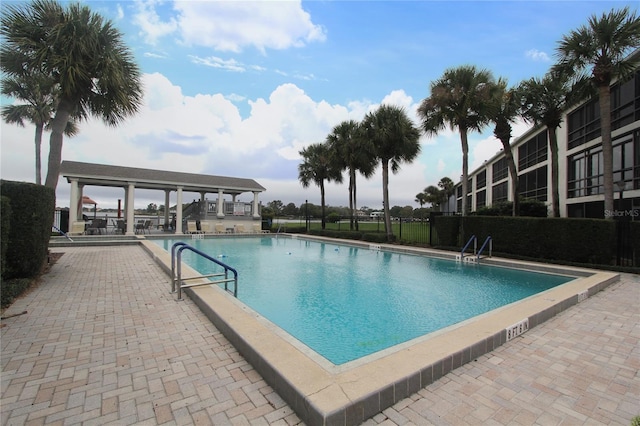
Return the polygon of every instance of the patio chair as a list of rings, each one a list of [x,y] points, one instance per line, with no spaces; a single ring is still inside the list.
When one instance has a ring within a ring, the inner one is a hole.
[[[197,225],[196,221],[192,221],[191,220],[187,221],[187,233],[192,234],[198,234],[202,232],[197,229]]]
[[[152,222],[151,220],[147,220],[144,222],[143,233],[145,233],[145,232],[150,234],[150,230]]]
[[[235,232],[238,233],[245,233],[247,232],[243,224],[238,224],[236,225],[235,226]]]
[[[135,232],[136,234],[140,233],[144,233],[144,224],[145,224],[144,220],[138,220],[135,226]]]
[[[224,227],[226,226],[222,223],[216,223],[215,226],[215,233],[218,234],[222,234],[229,233],[229,230]]]
[[[126,222],[123,220],[118,220],[116,221],[117,233],[124,235],[126,232]]]
[[[269,233],[269,231],[267,230],[263,230],[261,224],[257,224],[257,223],[253,225],[253,231],[256,233]]]

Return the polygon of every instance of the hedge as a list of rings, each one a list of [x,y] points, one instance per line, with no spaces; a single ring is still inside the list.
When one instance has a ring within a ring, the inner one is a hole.
[[[2,215],[9,216],[8,221],[3,217],[2,228],[8,227],[7,250],[5,254],[5,268],[2,272],[3,281],[14,278],[31,278],[37,276],[41,271],[48,254],[48,245],[54,218],[55,202],[55,193],[53,189],[44,186],[28,183],[1,180],[0,185],[0,193],[9,199],[10,206],[9,213],[3,210]],[[3,238],[6,232],[2,230]]]
[[[460,247],[473,235],[477,236],[479,247],[489,235],[493,241],[493,251],[523,257],[545,259],[587,264],[611,265],[616,253],[615,248],[615,221],[596,219],[557,218],[469,216],[463,218],[459,216],[439,216],[433,224],[437,233],[437,246],[446,247]],[[458,239],[461,220],[464,231],[463,239]],[[637,225],[633,227],[636,232],[640,229]]]

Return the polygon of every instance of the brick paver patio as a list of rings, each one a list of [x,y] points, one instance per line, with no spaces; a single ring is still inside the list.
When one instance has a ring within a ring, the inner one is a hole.
[[[69,247],[53,249],[64,253],[38,286],[4,312],[5,317],[27,310],[26,314],[2,320],[1,336],[1,425],[82,424],[138,424],[289,425],[302,424],[297,416],[218,331],[190,300],[176,302],[166,275],[139,246],[112,247]],[[424,389],[364,423],[372,425],[550,424],[604,424],[629,425],[633,416],[640,414],[640,276],[624,274],[620,282],[516,339],[454,371]]]

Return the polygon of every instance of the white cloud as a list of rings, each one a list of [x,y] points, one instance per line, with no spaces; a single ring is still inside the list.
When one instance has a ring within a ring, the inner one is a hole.
[[[531,59],[535,61],[548,62],[551,60],[549,56],[546,52],[540,51],[536,49],[531,49],[527,51],[526,50],[525,55],[526,57]]]
[[[190,55],[190,57],[193,63],[226,70],[236,72],[243,72],[247,70],[244,65],[234,59],[225,60],[219,57],[213,56],[202,58],[196,56]]]
[[[315,186],[304,190],[298,182],[299,151],[309,144],[323,141],[334,126],[346,119],[361,120],[366,112],[379,105],[364,101],[355,101],[346,106],[313,99],[295,84],[284,84],[275,88],[268,97],[248,100],[249,112],[243,119],[237,106],[232,102],[233,95],[207,94],[188,96],[161,73],[143,74],[144,103],[139,114],[128,119],[117,128],[106,127],[101,121],[92,119],[82,124],[79,136],[64,141],[63,159],[124,166],[252,178],[268,189],[260,198],[264,202],[276,199],[299,204],[306,200],[319,205],[319,190]],[[33,129],[6,125],[2,133],[2,177],[6,179],[33,181]],[[429,173],[435,174],[435,168],[417,161],[412,164],[402,164],[399,173],[390,176],[390,196],[392,205],[412,205],[416,194],[429,184],[435,184],[441,176],[427,177]],[[358,176],[359,204],[379,208],[382,197],[380,167],[370,181]],[[104,207],[115,207],[118,198],[124,197],[120,190],[92,187],[86,191]],[[348,205],[348,190],[345,184],[327,186],[327,203],[331,205]],[[136,195],[136,207],[145,207],[151,202],[164,203],[163,193],[152,192]],[[389,94],[382,100],[413,108],[412,98],[400,90]],[[58,189],[58,205],[68,205],[69,184],[61,179]],[[49,133],[44,135],[43,142],[43,156],[45,168]],[[441,160],[439,168],[445,167]]]
[[[173,16],[163,21],[156,11],[156,7],[164,2],[160,0],[147,0],[145,1],[140,1],[136,3],[137,10],[133,17],[133,23],[140,28],[140,34],[147,43],[155,45],[161,37],[174,33],[178,28],[178,22]]]
[[[148,43],[155,44],[161,37],[174,33],[179,33],[183,43],[187,45],[212,47],[216,50],[238,52],[249,45],[263,52],[267,49],[286,49],[292,47],[299,47],[312,42],[323,42],[326,38],[326,32],[324,28],[313,23],[309,14],[303,9],[300,1],[176,1],[172,3],[175,14],[162,19],[157,12],[164,3],[154,0],[150,0],[138,3],[138,9],[133,22],[140,27],[140,32]]]

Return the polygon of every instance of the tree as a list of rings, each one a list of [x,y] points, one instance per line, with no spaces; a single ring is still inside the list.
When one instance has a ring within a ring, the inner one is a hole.
[[[512,197],[513,203],[512,216],[518,216],[519,208],[518,183],[518,174],[510,144],[512,132],[512,124],[519,115],[519,110],[518,95],[514,93],[514,89],[507,89],[507,84],[505,80],[499,79],[497,83],[497,90],[495,91],[493,100],[494,106],[492,109],[491,120],[495,125],[494,132],[494,136],[501,141],[504,153],[512,183]]]
[[[599,99],[603,160],[604,211],[614,211],[613,153],[611,133],[611,109],[610,86],[613,80],[617,79],[624,80],[634,73],[634,60],[629,58],[629,53],[640,46],[640,18],[626,6],[622,9],[611,11],[598,17],[592,14],[587,23],[562,38],[557,48],[557,53],[560,59],[558,66],[565,71],[585,71],[591,69],[591,82],[597,88]]]
[[[299,152],[303,158],[303,162],[298,167],[299,175],[299,179],[303,187],[306,188],[313,182],[320,188],[321,194],[321,217],[322,229],[325,229],[326,222],[325,211],[325,192],[324,181],[334,181],[339,183],[343,182],[340,168],[333,162],[331,152],[328,146],[322,143],[316,143],[308,146]]]
[[[463,157],[462,194],[462,215],[466,215],[468,208],[467,204],[468,184],[468,131],[480,131],[488,124],[490,117],[491,99],[496,87],[492,73],[487,70],[479,70],[474,66],[468,66],[446,69],[442,77],[431,83],[430,88],[431,95],[423,100],[417,112],[422,121],[422,127],[426,134],[435,135],[446,128],[447,124],[452,130],[457,128],[460,133]]]
[[[443,202],[447,207],[447,214],[448,212],[449,198],[454,194],[455,188],[455,184],[451,179],[447,177],[443,177],[437,184],[440,189],[442,194]]]
[[[393,233],[389,211],[389,197],[388,193],[389,167],[394,174],[398,172],[401,163],[406,162],[410,163],[417,157],[421,149],[419,141],[420,135],[419,130],[409,118],[403,108],[389,105],[381,105],[378,109],[366,115],[362,123],[364,135],[371,141],[375,157],[381,162],[382,168],[383,190],[383,199],[385,219],[385,227],[388,241],[393,241]]]
[[[431,185],[424,189],[424,193],[426,197],[427,202],[430,203],[433,209],[439,208],[443,199],[443,195],[441,190],[437,186]]]
[[[273,212],[276,217],[282,214],[283,209],[284,205],[282,201],[280,200],[274,200],[266,204]]]
[[[584,86],[582,82],[574,83],[567,74],[558,70],[551,70],[542,78],[532,78],[521,83],[518,88],[521,115],[524,119],[537,125],[543,124],[547,127],[548,140],[551,159],[552,217],[560,217],[558,170],[558,150],[556,129],[561,125],[564,110],[574,102],[583,96],[581,91]]]
[[[78,3],[70,3],[65,9],[54,0],[37,0],[28,4],[7,5],[1,19],[0,35],[4,39],[0,51],[0,63],[17,56],[11,52],[18,52],[26,60],[22,65],[28,72],[41,73],[48,77],[53,78],[59,89],[55,114],[51,126],[48,166],[45,185],[55,189],[58,181],[63,142],[63,134],[71,117],[85,118],[91,115],[101,118],[106,124],[115,126],[128,116],[137,112],[143,97],[138,66],[134,62],[132,52],[125,46],[122,35],[110,21],[106,21],[98,14],[92,13],[88,6]],[[12,71],[19,66],[9,66]]]
[[[287,205],[283,207],[282,214],[288,216],[295,216],[299,214],[300,210],[296,207],[294,203],[288,203]]]
[[[25,127],[24,121],[31,122],[35,127],[34,141],[35,145],[35,183],[41,185],[41,147],[43,131],[50,128],[55,108],[57,89],[54,80],[43,74],[23,69],[22,65],[23,59],[19,52],[6,52],[14,58],[7,58],[0,63],[0,69],[8,76],[2,79],[2,95],[19,100],[24,103],[2,106],[1,115],[7,123]],[[76,134],[78,130],[76,123],[71,120],[67,124],[64,132],[68,137]],[[8,67],[19,65],[17,69],[12,70]]]
[[[358,224],[356,212],[357,208],[357,203],[356,176],[358,172],[368,179],[372,176],[378,161],[372,153],[372,148],[369,141],[362,136],[359,123],[353,120],[344,121],[333,128],[331,133],[327,136],[327,142],[335,156],[334,160],[343,170],[347,170],[349,177],[349,199],[350,221],[350,230],[358,229]]]
[[[421,209],[425,203],[426,204],[428,202],[427,195],[423,192],[416,194],[415,202],[416,201],[420,206]]]
[[[149,203],[146,209],[146,212],[150,214],[154,214],[158,212],[158,208],[157,204],[153,203]]]

